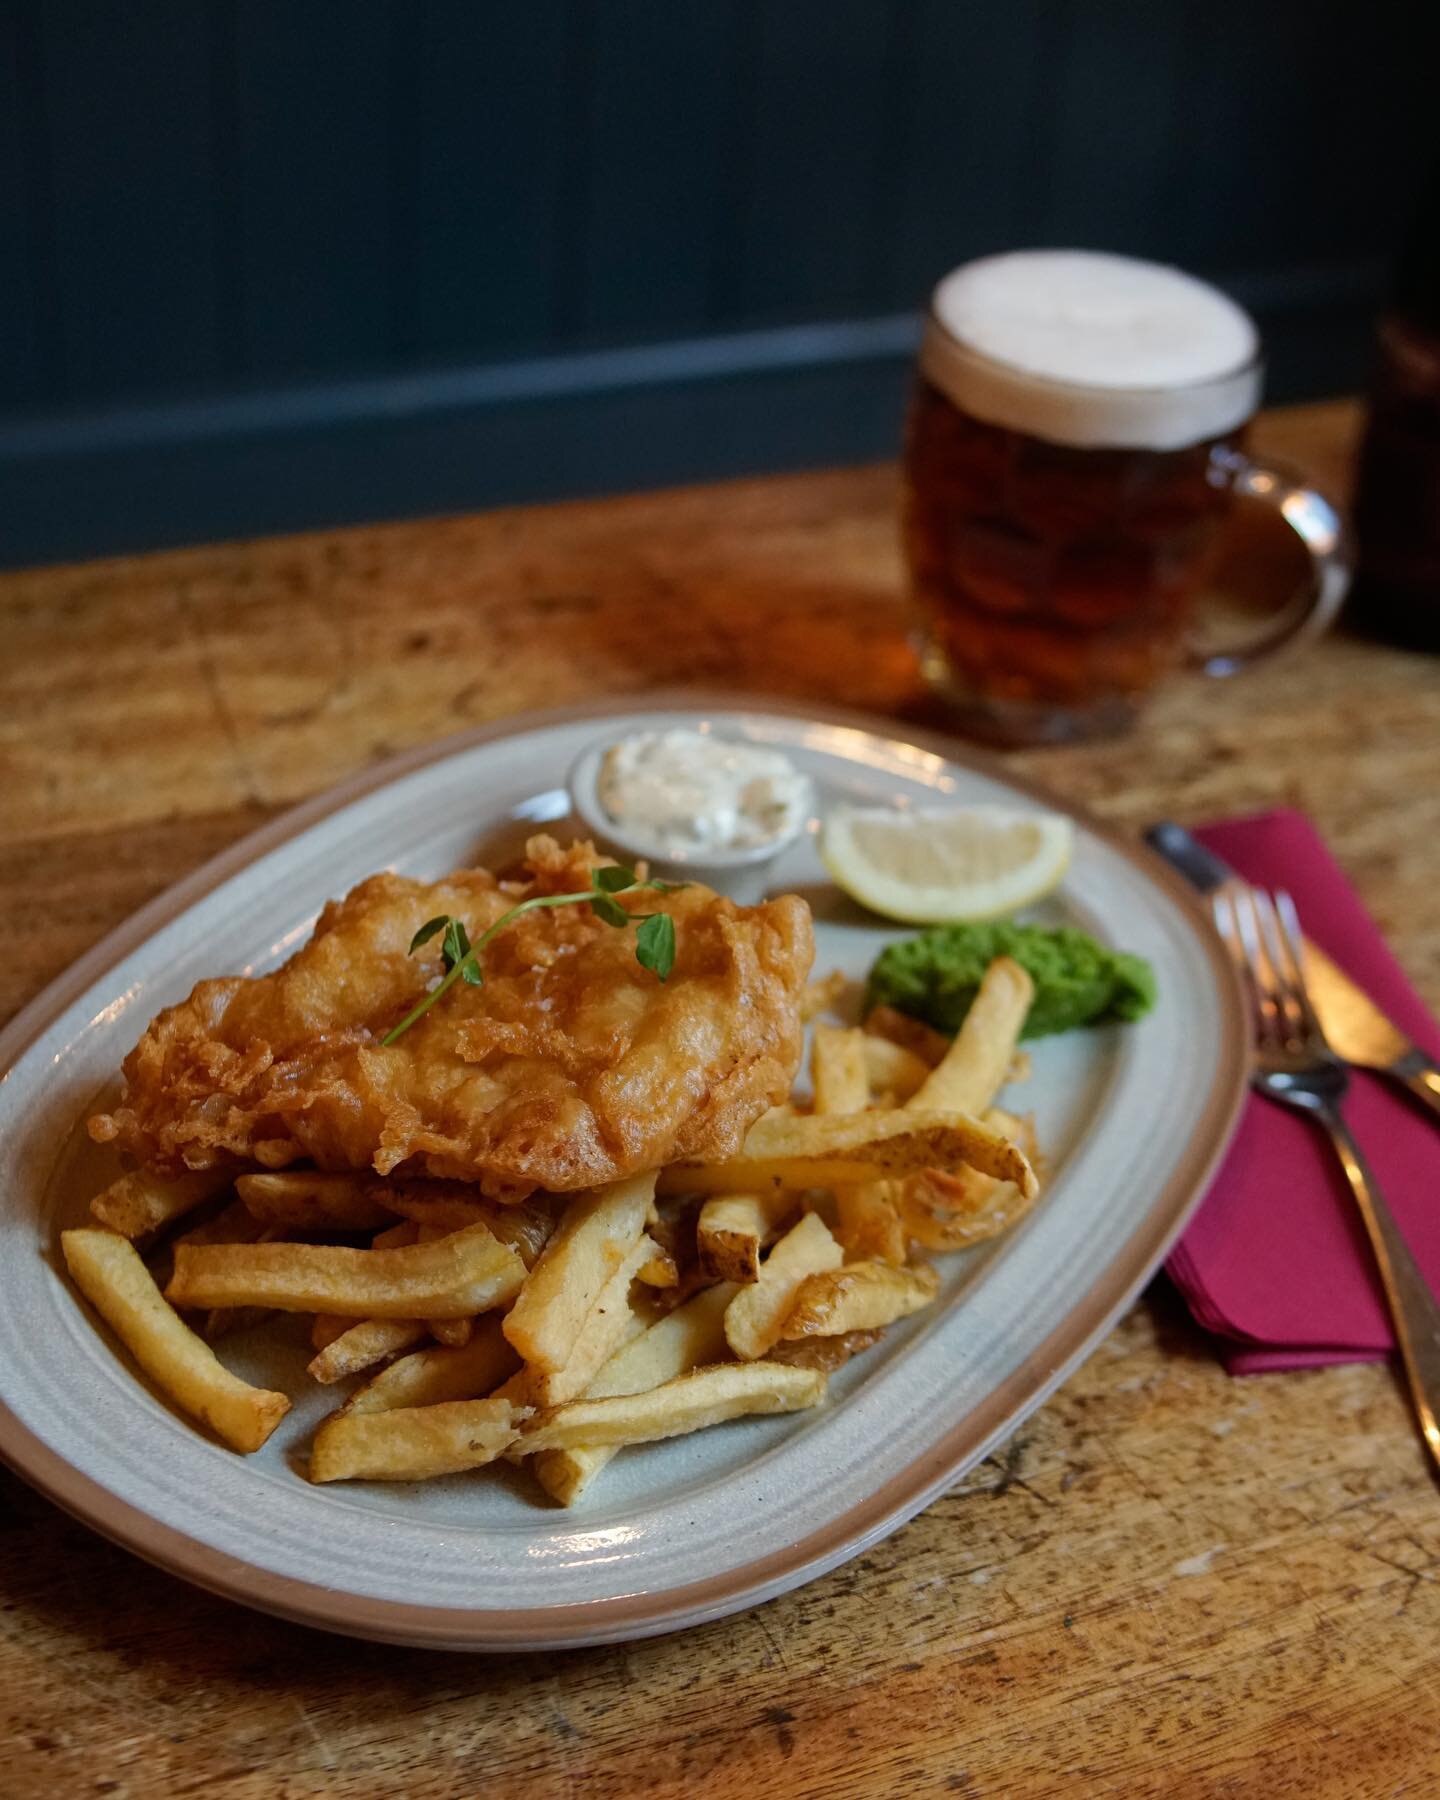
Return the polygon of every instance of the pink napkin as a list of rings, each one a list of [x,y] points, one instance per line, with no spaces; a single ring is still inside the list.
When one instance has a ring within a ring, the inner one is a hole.
[[[1362,1226],[1332,1149],[1315,1124],[1252,1093],[1233,1144],[1204,1202],[1165,1267],[1199,1323],[1222,1339],[1221,1356],[1233,1375],[1383,1358],[1393,1349],[1392,1333]],[[1256,885],[1289,888],[1307,934],[1353,977],[1409,1037],[1434,1054],[1440,1032],[1312,825],[1297,812],[1277,811],[1196,830],[1199,840]],[[1440,1121],[1386,1078],[1356,1070],[1344,1110],[1415,1257],[1432,1285],[1440,1290]]]

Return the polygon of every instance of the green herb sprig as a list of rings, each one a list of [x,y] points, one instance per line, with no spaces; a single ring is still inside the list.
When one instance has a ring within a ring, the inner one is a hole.
[[[418,928],[409,947],[411,955],[442,933],[443,980],[380,1040],[385,1047],[393,1044],[459,981],[475,986],[484,985],[480,954],[498,934],[523,914],[542,909],[587,904],[598,918],[620,930],[637,921],[636,960],[664,982],[673,969],[676,955],[676,935],[673,917],[666,913],[631,915],[617,901],[620,894],[642,891],[670,892],[686,885],[655,879],[640,881],[632,868],[614,865],[592,869],[590,889],[568,894],[536,896],[517,904],[494,922],[472,946],[463,920],[446,914],[433,918]]]

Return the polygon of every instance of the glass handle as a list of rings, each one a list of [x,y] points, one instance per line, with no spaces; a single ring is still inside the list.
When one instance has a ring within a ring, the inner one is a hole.
[[[1283,647],[1318,635],[1332,623],[1349,589],[1355,563],[1348,529],[1339,511],[1319,492],[1279,466],[1237,454],[1228,471],[1230,491],[1238,497],[1259,501],[1276,510],[1304,544],[1310,558],[1311,578],[1284,609],[1247,645],[1215,652],[1196,652],[1195,662],[1201,672],[1214,678],[1232,675]]]

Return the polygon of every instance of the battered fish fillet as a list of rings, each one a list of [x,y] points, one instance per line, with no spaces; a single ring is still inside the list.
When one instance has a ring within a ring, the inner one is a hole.
[[[90,1120],[91,1136],[118,1144],[159,1173],[254,1162],[273,1169],[303,1158],[326,1170],[365,1169],[465,1180],[500,1198],[589,1187],[682,1158],[733,1156],[759,1114],[787,1097],[802,1049],[798,1002],[814,953],[809,909],[796,897],[741,908],[701,886],[621,897],[627,910],[674,915],[678,957],[666,984],[635,961],[635,931],[608,926],[583,907],[536,911],[504,930],[484,952],[484,986],[457,984],[390,1048],[379,1042],[441,973],[438,938],[412,957],[408,946],[419,925],[442,912],[464,919],[472,940],[522,898],[587,888],[598,856],[588,844],[565,849],[539,836],[527,845],[528,881],[502,884],[484,870],[462,871],[434,884],[378,874],[324,909],[310,942],[271,975],[202,981],[186,1001],[159,1014],[124,1064],[125,1090],[117,1110]]]

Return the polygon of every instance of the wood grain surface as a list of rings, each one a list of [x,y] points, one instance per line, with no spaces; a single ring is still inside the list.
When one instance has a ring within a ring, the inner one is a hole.
[[[282,1624],[190,1590],[112,1548],[7,1476],[0,1477],[0,1791],[19,1800],[52,1795],[382,1796],[893,1795],[1421,1796],[1440,1788],[1440,1504],[1391,1373],[1377,1365],[1232,1381],[1166,1288],[1159,1285],[1012,1443],[875,1551],[793,1595],[698,1631],[623,1647],[489,1660],[360,1645]],[[894,536],[895,472],[875,468],[134,558],[0,578],[0,1014],[7,1014],[146,898],[279,809],[391,751],[531,707],[690,682],[858,706],[934,723],[916,684]],[[1015,757],[1015,765],[1126,825],[1294,804],[1313,814],[1432,1005],[1440,995],[1440,663],[1339,635],[1230,685],[1177,682],[1128,741]],[[1269,415],[1260,441],[1342,487],[1356,415],[1342,404]],[[1284,553],[1267,534],[1252,537],[1253,564]]]

